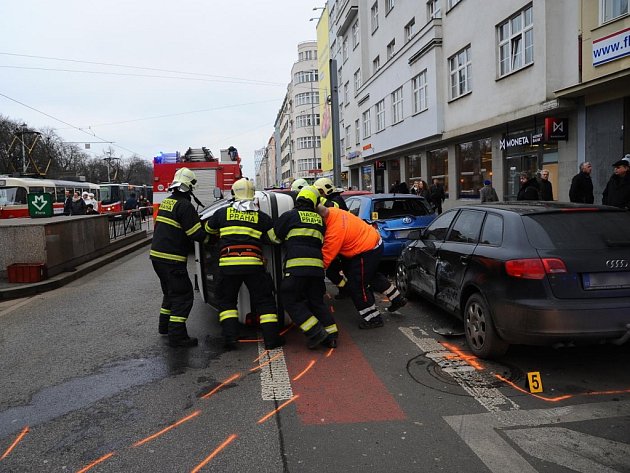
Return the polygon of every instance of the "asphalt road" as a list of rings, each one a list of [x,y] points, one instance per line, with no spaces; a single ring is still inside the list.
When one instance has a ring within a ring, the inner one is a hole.
[[[162,297],[145,248],[60,289],[0,307],[0,471],[5,472],[188,472],[192,471],[279,472],[433,472],[563,472],[630,471],[630,347],[600,346],[558,349],[514,346],[500,363],[477,360],[467,353],[463,336],[439,336],[433,328],[459,329],[446,314],[415,298],[398,313],[387,314],[385,328],[367,331],[357,329],[357,316],[348,300],[334,301],[335,315],[341,330],[339,349],[307,351],[303,336],[290,327],[285,348],[268,353],[258,344],[256,331],[243,327],[242,336],[253,341],[241,343],[237,351],[223,352],[216,313],[197,297],[189,322],[189,332],[202,340],[199,348],[171,350],[157,333],[157,318]],[[527,390],[527,372],[539,372],[544,391],[535,395]]]

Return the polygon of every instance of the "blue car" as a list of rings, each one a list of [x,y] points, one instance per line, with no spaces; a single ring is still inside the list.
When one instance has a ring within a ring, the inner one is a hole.
[[[345,199],[350,212],[377,228],[383,240],[384,246],[383,259],[395,260],[401,253],[404,246],[408,241],[408,236],[411,231],[425,228],[435,219],[437,215],[429,202],[423,197],[405,194],[368,194],[351,196]]]

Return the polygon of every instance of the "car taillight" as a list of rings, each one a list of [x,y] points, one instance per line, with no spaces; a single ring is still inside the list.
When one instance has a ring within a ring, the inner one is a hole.
[[[517,278],[530,279],[542,279],[547,274],[567,273],[565,264],[562,260],[555,258],[534,258],[532,259],[526,259],[510,260],[505,262],[506,271],[509,276]]]

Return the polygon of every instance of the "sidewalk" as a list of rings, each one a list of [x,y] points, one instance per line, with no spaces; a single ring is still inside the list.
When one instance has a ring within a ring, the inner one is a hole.
[[[152,239],[152,231],[147,237],[129,244],[112,252],[76,267],[74,271],[68,272],[64,272],[40,282],[34,283],[9,283],[4,280],[0,281],[0,311],[4,301],[32,296],[44,292],[59,288],[97,269],[139,249],[151,243]]]

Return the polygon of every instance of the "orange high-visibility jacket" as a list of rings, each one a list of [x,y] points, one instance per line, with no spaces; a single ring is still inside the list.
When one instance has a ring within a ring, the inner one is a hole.
[[[330,207],[328,210],[328,216],[324,218],[326,229],[324,237],[324,244],[322,249],[324,265],[327,268],[335,257],[339,254],[344,257],[349,258],[353,257],[361,253],[374,249],[378,244],[380,240],[380,235],[376,229],[358,217],[345,210],[338,208]]]

